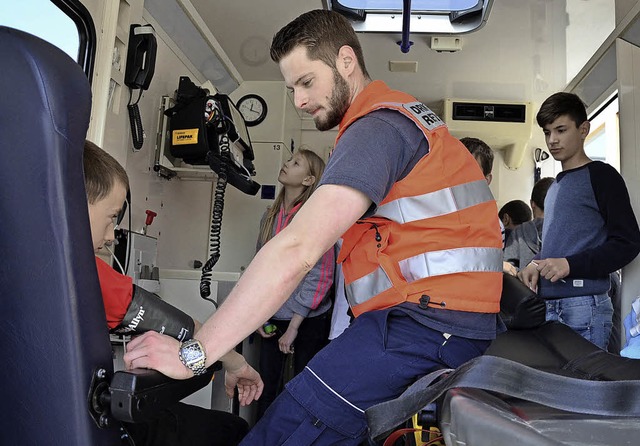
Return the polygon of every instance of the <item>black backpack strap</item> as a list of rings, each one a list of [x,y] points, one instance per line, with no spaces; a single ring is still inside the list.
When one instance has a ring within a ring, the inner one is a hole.
[[[496,392],[562,410],[578,413],[624,417],[640,417],[640,380],[616,381],[593,381],[564,376],[538,370],[507,359],[491,356],[480,356],[466,363],[454,370],[440,370],[427,375],[414,383],[398,398],[372,406],[365,411],[368,421],[370,438],[376,439],[394,429],[427,405],[437,399],[451,388],[473,388]],[[434,381],[447,372],[445,377],[434,383]]]

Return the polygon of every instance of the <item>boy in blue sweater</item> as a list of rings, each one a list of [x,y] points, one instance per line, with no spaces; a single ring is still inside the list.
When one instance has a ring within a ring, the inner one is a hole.
[[[544,203],[545,215],[541,250],[519,274],[522,281],[547,301],[546,319],[559,321],[569,326],[591,342],[606,350],[612,326],[613,306],[607,292],[610,286],[609,274],[629,264],[640,251],[640,232],[623,178],[614,168],[607,164],[589,159],[584,150],[584,143],[590,128],[584,104],[575,94],[561,92],[553,95],[544,101],[536,118],[545,135],[546,142],[552,156],[561,163],[563,169],[549,189]]]

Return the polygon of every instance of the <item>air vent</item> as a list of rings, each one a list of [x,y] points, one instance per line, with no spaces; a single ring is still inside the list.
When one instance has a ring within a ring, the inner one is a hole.
[[[522,103],[494,100],[480,102],[457,99],[444,99],[444,107],[443,118],[453,136],[460,138],[468,136],[482,139],[494,150],[501,150],[503,154],[502,158],[508,168],[515,169],[521,166],[532,133],[533,113],[531,103]]]
[[[517,122],[524,123],[526,120],[526,104],[503,104],[479,103],[453,102],[452,119],[457,120],[484,121],[509,122]]]

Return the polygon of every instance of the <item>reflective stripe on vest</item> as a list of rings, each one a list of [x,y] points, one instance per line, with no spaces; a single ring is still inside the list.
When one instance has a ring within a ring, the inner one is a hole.
[[[375,216],[388,218],[401,224],[448,214],[486,202],[495,200],[488,186],[485,179],[466,183],[416,196],[400,198],[380,206],[375,212]]]
[[[408,283],[425,278],[449,274],[471,272],[502,272],[502,250],[498,248],[489,248],[470,247],[466,248],[459,248],[423,253],[400,261],[399,265],[402,273]],[[391,288],[392,284],[382,267],[378,267],[375,271],[360,278],[345,286],[347,299],[351,305],[358,305]]]

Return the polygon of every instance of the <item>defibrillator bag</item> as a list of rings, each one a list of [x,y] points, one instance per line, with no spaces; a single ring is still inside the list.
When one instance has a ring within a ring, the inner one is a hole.
[[[170,152],[173,157],[182,159],[185,163],[195,165],[208,165],[207,155],[209,151],[218,151],[218,137],[211,126],[205,125],[209,116],[205,115],[208,101],[214,101],[206,90],[196,86],[187,76],[181,76],[175,98],[175,105],[164,113],[170,117],[169,123],[170,137]]]

